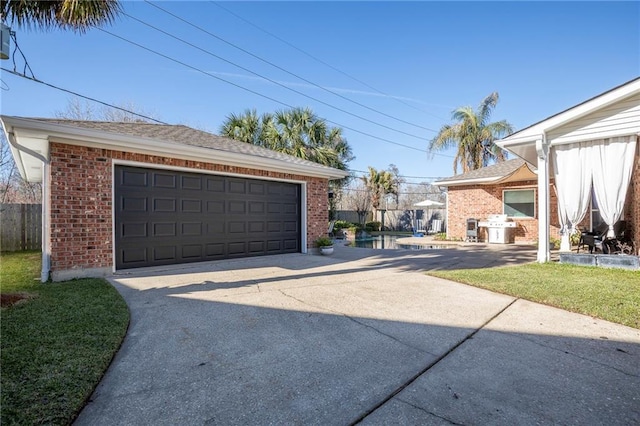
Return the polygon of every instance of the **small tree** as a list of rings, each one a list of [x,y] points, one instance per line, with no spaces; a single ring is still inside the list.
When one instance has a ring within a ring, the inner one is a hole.
[[[371,200],[371,205],[374,210],[374,215],[376,214],[380,206],[382,199],[387,195],[392,194],[394,195],[398,193],[397,187],[390,171],[379,171],[369,165],[369,174],[361,178],[367,189]]]

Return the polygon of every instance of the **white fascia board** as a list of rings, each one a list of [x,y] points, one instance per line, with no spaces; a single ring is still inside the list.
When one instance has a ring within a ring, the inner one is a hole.
[[[455,180],[443,181],[437,181],[433,182],[433,186],[457,186],[478,184],[491,183],[499,180],[504,178],[502,175],[497,177],[468,179]]]
[[[26,129],[31,133],[46,137],[51,141],[58,141],[70,144],[160,156],[164,156],[202,162],[210,162],[237,167],[261,169],[276,172],[331,179],[339,179],[349,176],[348,172],[320,165],[307,165],[275,159],[211,148],[207,148],[154,139],[117,134],[55,123],[48,123],[23,118],[2,116],[3,122]]]
[[[519,144],[535,142],[536,138],[541,134],[545,134],[554,129],[565,125],[570,122],[629,97],[640,93],[640,78],[631,82],[591,99],[550,117],[549,118],[519,132],[495,142],[500,147],[506,149],[513,144]]]

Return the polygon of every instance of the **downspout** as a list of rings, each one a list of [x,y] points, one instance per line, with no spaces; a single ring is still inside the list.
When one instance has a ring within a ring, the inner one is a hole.
[[[549,153],[549,146],[546,139],[544,132],[536,142],[536,150],[538,158],[538,180],[537,184],[538,188],[538,241],[537,262],[544,263],[550,261],[550,250],[549,246],[550,238],[549,226],[550,218],[549,208],[550,200]]]
[[[18,143],[13,132],[7,132],[7,139],[12,146],[19,151],[26,153],[38,159],[42,162],[43,171],[42,186],[42,230],[42,240],[41,244],[42,256],[41,283],[49,280],[50,266],[50,240],[49,219],[48,214],[50,210],[49,191],[49,159],[44,156],[40,153],[19,144]],[[21,168],[24,170],[24,163]]]
[[[48,214],[50,210],[49,186],[50,180],[50,164],[48,160],[43,162],[42,195],[42,219],[41,223],[42,229],[42,258],[41,281],[43,283],[48,281],[50,277],[50,264],[51,252],[50,243],[51,237],[49,224],[50,220]]]

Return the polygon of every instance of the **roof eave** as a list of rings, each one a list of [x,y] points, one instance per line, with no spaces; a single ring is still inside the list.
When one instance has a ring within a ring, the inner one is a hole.
[[[58,141],[70,144],[140,153],[144,154],[177,158],[202,162],[212,162],[231,166],[247,168],[249,164],[253,168],[288,174],[297,174],[306,176],[330,179],[341,179],[349,175],[348,172],[320,165],[314,165],[300,164],[248,154],[232,152],[214,148],[208,148],[155,139],[139,137],[84,128],[55,123],[47,123],[36,120],[17,117],[0,116],[8,133],[7,127],[14,129],[20,129],[26,133],[37,135],[50,141]]]

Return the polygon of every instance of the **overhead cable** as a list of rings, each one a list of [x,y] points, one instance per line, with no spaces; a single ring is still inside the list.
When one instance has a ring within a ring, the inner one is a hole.
[[[207,54],[252,74],[297,94],[305,97],[336,110],[380,127],[424,141],[429,141],[429,139],[388,126],[354,113],[321,100],[290,87],[282,83],[260,74],[245,67],[224,58],[212,52],[174,35],[153,25],[139,19],[124,12],[122,14],[146,26]]]
[[[182,22],[193,27],[218,40],[255,58],[311,85],[359,106],[381,115],[385,116],[392,119],[421,129],[437,133],[437,131],[399,118],[373,108],[344,96],[305,78],[282,67],[251,52],[193,23],[147,0],[145,0],[146,3],[181,21]],[[424,138],[400,131],[400,132],[413,137],[424,139]],[[376,124],[376,121],[365,120]],[[341,112],[347,112],[343,110]],[[358,116],[358,118],[363,118]]]
[[[145,115],[134,112],[121,107],[116,106],[100,100],[87,96],[78,93],[43,81],[36,78],[27,76],[16,71],[0,67],[1,70],[8,72],[15,75],[40,84],[62,91],[87,100],[93,101],[108,107],[123,111],[124,112],[161,124],[169,125],[169,123],[164,122]]]
[[[159,52],[150,48],[101,28],[95,28],[98,30],[156,55],[213,78],[258,96],[292,109],[296,107],[289,104],[248,88],[232,82],[216,75]],[[437,153],[431,153],[427,150],[393,141],[382,137],[353,128],[325,118],[325,121],[334,125],[377,140],[387,143],[417,151],[445,157],[452,157],[448,155]]]
[[[409,107],[439,119],[446,121],[447,120],[415,106],[403,100],[396,96],[388,94],[353,76],[322,60],[301,48],[276,35],[271,32],[248,20],[238,14],[223,6],[218,1],[209,0],[210,3],[222,9],[240,20],[270,36],[303,54],[317,62],[339,73],[387,98],[393,99]],[[423,128],[429,130],[431,129]]]

